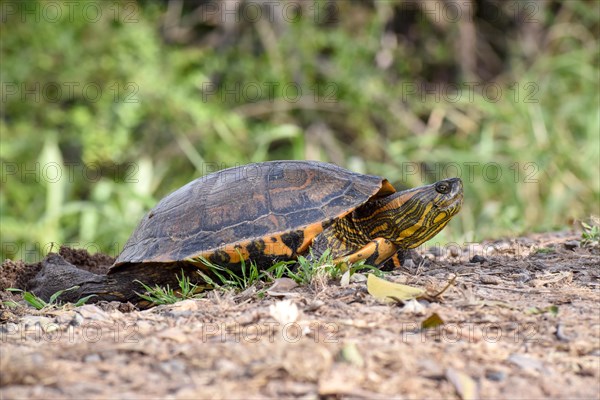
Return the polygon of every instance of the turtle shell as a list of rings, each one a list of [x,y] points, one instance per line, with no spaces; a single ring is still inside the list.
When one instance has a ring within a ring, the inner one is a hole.
[[[275,260],[293,259],[307,250],[315,236],[333,221],[351,212],[372,198],[379,198],[395,192],[394,188],[384,178],[356,173],[328,163],[312,161],[273,161],[245,165],[223,170],[198,178],[163,198],[151,211],[146,214],[127,242],[112,268],[123,267],[133,263],[170,263],[182,261],[192,262],[201,256],[221,265],[239,264],[241,258],[253,260],[260,265]]]

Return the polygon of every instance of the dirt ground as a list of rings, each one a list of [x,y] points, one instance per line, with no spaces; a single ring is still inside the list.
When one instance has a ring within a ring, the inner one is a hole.
[[[110,398],[334,398],[482,398],[492,399],[578,398],[596,399],[600,398],[600,251],[581,246],[579,233],[565,232],[483,243],[463,249],[427,252],[425,265],[408,265],[406,271],[392,271],[385,279],[438,291],[456,274],[455,285],[445,292],[440,302],[412,301],[405,304],[383,304],[368,294],[364,280],[343,286],[338,281],[320,281],[305,287],[292,287],[286,279],[277,282],[278,287],[256,286],[240,293],[215,290],[200,299],[142,310],[126,304],[102,303],[39,312],[25,307],[0,310],[1,361],[0,399]],[[22,285],[35,271],[37,266],[7,261],[2,266],[0,288]],[[100,270],[112,260],[105,256],[66,251],[71,262]],[[436,313],[444,323],[429,329],[421,329],[423,322]],[[13,296],[4,291],[3,300]]]

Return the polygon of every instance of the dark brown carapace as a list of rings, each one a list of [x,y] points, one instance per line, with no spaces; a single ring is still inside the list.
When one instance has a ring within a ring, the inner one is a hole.
[[[380,265],[400,251],[416,247],[436,235],[461,208],[463,196],[462,183],[458,178],[444,180],[434,184],[398,192],[384,178],[356,173],[331,164],[312,161],[276,161],[246,165],[224,170],[199,178],[165,197],[142,220],[123,249],[111,271],[121,270],[133,264],[148,263],[156,264],[185,263],[205,268],[204,260],[235,270],[244,261],[252,261],[265,268],[280,260],[291,260],[308,253],[310,248],[317,256],[329,248],[335,260],[353,262],[365,260],[372,265]]]

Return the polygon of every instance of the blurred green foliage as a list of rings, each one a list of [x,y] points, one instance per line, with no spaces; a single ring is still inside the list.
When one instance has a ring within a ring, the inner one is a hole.
[[[116,255],[141,217],[161,197],[194,178],[220,168],[273,159],[322,159],[360,172],[384,175],[399,187],[415,186],[458,174],[465,182],[465,209],[434,242],[462,242],[510,234],[567,227],[574,220],[600,213],[599,53],[600,3],[583,1],[551,2],[490,1],[464,2],[286,2],[80,1],[2,1],[1,132],[2,189],[0,195],[2,256],[34,260],[49,250],[50,243],[65,243]]]

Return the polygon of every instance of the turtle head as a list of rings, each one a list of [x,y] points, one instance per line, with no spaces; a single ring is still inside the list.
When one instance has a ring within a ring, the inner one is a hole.
[[[452,178],[437,182],[433,184],[419,187],[396,193],[388,197],[385,206],[381,208],[380,218],[387,219],[391,226],[389,239],[403,249],[415,248],[433,237],[443,229],[453,216],[460,211],[463,200],[463,188],[461,178]]]

